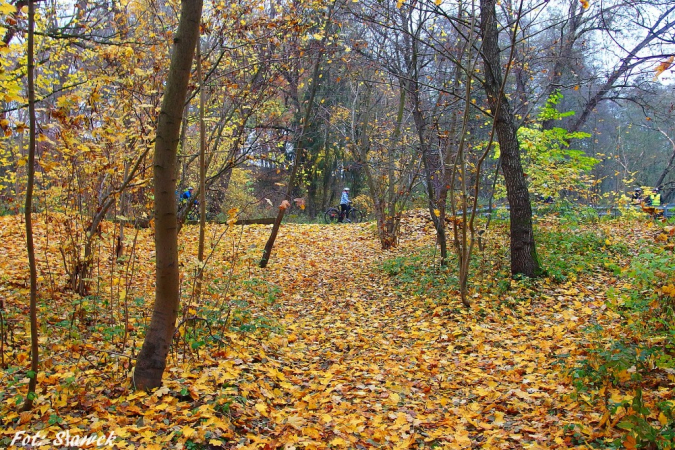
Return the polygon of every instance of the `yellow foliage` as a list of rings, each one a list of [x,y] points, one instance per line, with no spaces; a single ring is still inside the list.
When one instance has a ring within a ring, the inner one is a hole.
[[[662,287],[661,290],[662,292],[672,298],[675,298],[675,287],[673,284],[669,284],[667,285]]]
[[[231,218],[238,214],[245,216],[247,211],[251,209],[253,205],[255,205],[257,201],[253,194],[252,184],[253,180],[251,171],[239,168],[233,169],[223,203],[220,210],[224,212]],[[236,210],[236,213],[232,214],[229,213]]]

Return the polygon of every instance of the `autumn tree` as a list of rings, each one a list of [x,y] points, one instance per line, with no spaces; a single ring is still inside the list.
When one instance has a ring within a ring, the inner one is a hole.
[[[517,26],[511,51],[514,56],[506,82],[509,87],[515,116],[519,124],[536,121],[534,114],[554,92],[562,92],[561,111],[575,111],[557,123],[552,120],[544,122],[544,128],[563,127],[571,132],[584,131],[593,132],[593,139],[571,144],[602,161],[592,170],[598,182],[588,191],[589,197],[600,199],[607,193],[610,199],[620,195],[633,183],[633,175],[655,181],[659,175],[647,176],[643,170],[630,170],[631,165],[643,166],[649,173],[654,169],[644,164],[645,158],[652,160],[653,152],[632,159],[630,141],[646,140],[659,152],[660,144],[669,145],[651,121],[657,114],[654,107],[662,93],[660,87],[672,67],[675,49],[673,37],[673,7],[671,2],[651,1],[628,2],[621,0],[605,2],[582,2],[570,0],[563,2],[532,2],[504,1],[499,3],[502,21],[511,28]],[[624,123],[637,120],[644,123],[639,127]],[[602,63],[598,64],[598,55],[602,55]]]
[[[643,72],[656,67],[672,57],[675,53],[675,6],[670,2],[648,1],[630,2],[621,1],[607,6],[603,4],[598,21],[603,25],[609,22],[610,26],[603,29],[614,42],[623,42],[619,47],[618,60],[606,73],[600,74],[599,79],[590,86],[577,115],[573,119],[569,131],[579,131],[598,104],[604,101],[621,99],[627,86],[644,84]]]
[[[198,41],[202,8],[202,2],[198,0],[182,0],[181,5],[181,13],[178,28],[174,42],[173,52],[157,127],[157,134],[154,159],[155,221],[156,273],[155,301],[151,322],[146,335],[143,346],[139,354],[134,372],[134,384],[139,389],[148,389],[159,386],[166,366],[166,359],[172,342],[179,305],[179,276],[177,242],[177,228],[175,192],[176,188],[176,155],[185,101],[190,77],[195,47]]]
[[[32,223],[36,144],[35,136],[37,127],[35,109],[34,31],[35,19],[35,4],[34,0],[29,0],[28,7],[27,65],[27,74],[29,113],[29,138],[28,161],[25,206],[26,248],[28,254],[30,274],[30,299],[29,303],[30,315],[31,350],[31,369],[28,375],[29,379],[28,392],[23,406],[23,410],[31,410],[36,395],[36,391],[39,362],[38,324],[37,313],[37,273]]]
[[[397,246],[399,237],[401,214],[408,203],[414,186],[419,182],[420,168],[418,164],[418,138],[413,131],[409,103],[412,95],[408,76],[413,69],[406,66],[403,55],[402,42],[407,31],[403,29],[407,11],[413,7],[405,6],[398,10],[393,2],[352,4],[350,10],[354,22],[360,23],[348,37],[351,47],[356,53],[349,64],[351,74],[345,76],[350,82],[349,101],[339,107],[335,113],[336,126],[348,139],[348,148],[357,162],[361,165],[368,187],[368,193],[374,209],[380,243],[384,250]]]
[[[501,53],[499,46],[499,29],[494,0],[480,0],[480,30],[482,41],[480,52],[483,63],[485,79],[483,83],[488,99],[501,152],[501,161],[510,209],[510,231],[511,271],[513,275],[520,274],[530,277],[541,276],[542,270],[537,255],[532,222],[532,212],[527,184],[521,162],[516,122],[506,93],[502,70]]]
[[[226,7],[220,5],[205,14],[205,28],[209,33],[204,38],[205,89],[211,101],[207,101],[208,148],[206,188],[214,199],[223,199],[233,169],[247,166],[256,173],[260,167],[273,165],[282,173],[292,164],[296,153],[301,154],[298,184],[304,186],[312,177],[306,176],[317,167],[307,159],[310,153],[298,149],[313,145],[308,138],[301,144],[297,143],[299,126],[308,104],[307,97],[321,88],[323,54],[329,37],[324,29],[331,20],[326,20],[321,9],[322,2],[315,4],[283,4],[268,11],[257,0]],[[180,148],[181,170],[181,188],[193,183],[196,178],[192,165],[196,158],[195,145],[188,132]],[[194,122],[194,108],[188,106],[185,119],[189,128]],[[275,199],[284,198],[284,194],[269,192],[264,196]],[[321,128],[321,122],[310,117],[309,126]],[[186,216],[188,204],[179,211],[181,221]],[[314,66],[319,73],[314,83]],[[315,135],[309,128],[304,134]],[[309,107],[313,116],[317,108]],[[212,208],[211,213],[220,212]]]
[[[441,250],[441,260],[444,265],[448,259],[445,231],[445,221],[440,211],[445,211],[445,199],[440,198],[443,187],[447,182],[444,178],[445,168],[442,154],[432,141],[432,124],[438,124],[440,114],[445,111],[433,99],[439,92],[426,80],[433,79],[442,80],[445,74],[440,63],[435,63],[436,54],[424,43],[430,36],[429,30],[435,26],[434,15],[423,9],[419,9],[415,2],[398,6],[390,3],[379,21],[380,31],[383,37],[382,46],[378,48],[380,54],[379,61],[383,68],[396,77],[401,90],[401,105],[410,116],[415,135],[415,141],[424,168],[423,172],[429,212],[436,229],[437,237]],[[397,28],[397,33],[388,33],[387,28]]]
[[[530,191],[534,194],[543,198],[556,197],[560,199],[567,195],[576,197],[582,194],[593,182],[589,175],[592,169],[600,161],[586,155],[584,151],[572,148],[570,143],[580,143],[584,139],[591,138],[590,134],[582,132],[570,132],[558,126],[553,126],[561,123],[563,118],[573,114],[569,112],[561,112],[556,109],[562,97],[560,93],[552,95],[537,116],[537,121],[522,127],[517,131],[523,158],[523,163],[528,174]]]
[[[148,198],[140,177],[144,177],[148,167],[145,158],[151,148],[150,124],[156,116],[154,108],[159,98],[154,89],[160,81],[159,67],[151,62],[161,56],[164,46],[152,48],[160,39],[150,33],[148,41],[128,42],[135,19],[143,23],[143,10],[134,10],[131,19],[116,8],[109,10],[96,3],[86,4],[79,2],[70,10],[44,9],[38,17],[37,69],[41,82],[36,85],[36,94],[41,106],[39,113],[44,124],[38,137],[41,143],[41,151],[38,156],[40,186],[45,210],[65,213],[62,219],[55,222],[55,226],[66,230],[69,239],[60,243],[63,264],[69,275],[68,286],[83,295],[88,294],[91,281],[94,277],[92,269],[92,252],[100,236],[100,225],[117,206],[121,196],[126,192],[129,204],[143,215]],[[8,107],[6,111],[15,125],[9,129],[9,148],[22,148],[24,141],[21,109]],[[21,104],[21,95],[9,97],[13,102]],[[9,46],[11,59],[20,58]],[[17,165],[21,167],[21,155],[16,155]],[[122,217],[126,211],[117,211]]]
[[[305,71],[296,65],[291,65],[286,68],[285,75],[291,95],[291,100],[295,100],[296,104],[292,150],[293,150],[293,158],[283,200],[280,206],[269,238],[265,246],[259,265],[262,268],[267,267],[280,226],[286,211],[290,206],[290,202],[294,200],[295,194],[299,194],[297,189],[301,179],[301,172],[303,164],[307,157],[309,140],[308,133],[311,118],[316,107],[315,103],[319,85],[321,68],[325,55],[325,44],[329,38],[328,27],[331,23],[338,1],[326,4],[322,11],[319,7],[321,21],[320,30],[312,37],[318,41],[317,50],[312,53],[313,57],[307,81],[308,87],[306,98],[301,101],[298,92],[300,85],[299,74]],[[291,45],[291,51],[296,52],[304,52],[295,45]],[[320,5],[311,5],[316,8]]]
[[[398,245],[401,216],[409,200],[413,187],[419,180],[420,170],[417,155],[413,147],[415,140],[408,134],[403,132],[404,126],[404,114],[405,90],[395,83],[391,83],[392,89],[378,89],[378,78],[370,77],[369,83],[357,82],[354,87],[355,107],[350,122],[350,148],[357,160],[362,163],[366,176],[377,222],[378,235],[382,249],[391,249]]]
[[[514,53],[516,60],[513,65],[511,82],[517,95],[516,113],[524,120],[538,106],[542,106],[553,93],[560,91],[564,96],[563,109],[576,111],[575,115],[565,120],[565,127],[573,132],[580,131],[586,124],[592,114],[600,112],[597,106],[609,102],[636,102],[646,106],[636,91],[651,92],[658,82],[655,76],[665,71],[672,65],[675,41],[672,32],[675,25],[673,4],[669,2],[647,0],[635,1],[616,0],[605,2],[580,2],[576,0],[567,0],[553,4],[549,2],[522,5],[516,1],[499,2],[502,16],[510,26],[519,24],[518,33],[514,42]],[[602,64],[596,64],[599,53],[606,56]],[[553,126],[547,122],[544,127]]]

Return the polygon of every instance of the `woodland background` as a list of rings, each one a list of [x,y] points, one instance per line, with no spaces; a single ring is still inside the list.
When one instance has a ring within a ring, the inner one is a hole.
[[[120,448],[295,448],[409,448],[530,447],[673,448],[673,315],[672,226],[635,207],[627,196],[636,187],[661,188],[665,204],[672,195],[675,154],[673,67],[675,60],[675,5],[666,1],[469,1],[161,2],[147,1],[77,2],[0,0],[0,127],[0,210],[2,214],[1,328],[3,443],[10,443],[15,431],[118,432]],[[345,185],[371,223],[341,226],[318,225]],[[243,219],[277,217],[274,227],[236,225]],[[199,205],[178,199],[192,185]]]

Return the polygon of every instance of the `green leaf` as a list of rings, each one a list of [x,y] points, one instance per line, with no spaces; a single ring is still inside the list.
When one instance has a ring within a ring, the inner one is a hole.
[[[627,430],[631,430],[634,428],[634,424],[630,422],[623,421],[623,422],[618,423],[617,426],[619,428]]]

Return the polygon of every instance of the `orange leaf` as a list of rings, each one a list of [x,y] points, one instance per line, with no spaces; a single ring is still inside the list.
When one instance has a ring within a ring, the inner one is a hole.
[[[628,435],[624,441],[623,443],[626,449],[636,449],[636,440],[632,435]]]
[[[664,72],[672,67],[675,60],[675,56],[672,56],[666,60],[661,62],[656,66],[655,71],[655,79],[657,78]]]

